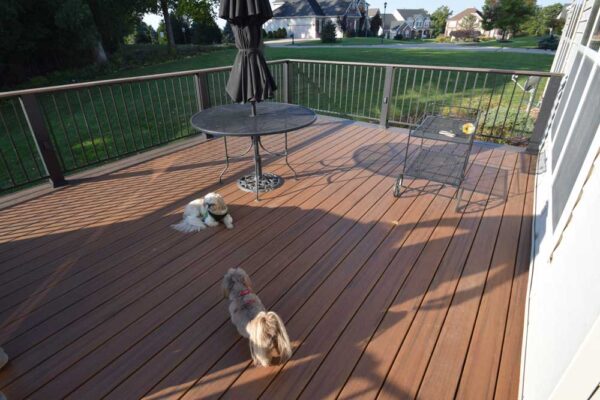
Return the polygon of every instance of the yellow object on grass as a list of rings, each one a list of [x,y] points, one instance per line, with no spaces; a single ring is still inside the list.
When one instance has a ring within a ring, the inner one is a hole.
[[[475,128],[474,124],[470,123],[465,123],[462,127],[463,134],[464,133],[468,135],[472,134],[475,132]]]

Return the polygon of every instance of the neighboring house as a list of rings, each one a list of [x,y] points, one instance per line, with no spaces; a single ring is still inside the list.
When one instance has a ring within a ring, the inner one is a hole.
[[[384,36],[387,37],[393,37],[395,30],[400,23],[396,18],[395,14],[388,14],[390,13],[383,14],[379,8],[368,8],[368,14],[369,20],[378,13],[379,13],[382,20]]]
[[[430,30],[431,22],[430,16],[426,10],[422,9],[396,9],[393,14],[397,23],[392,29],[393,32],[393,36],[400,34],[404,38],[428,38],[432,35]]]
[[[459,13],[448,18],[446,24],[445,32],[445,36],[450,37],[452,32],[459,30],[463,30],[464,26],[465,18],[469,16],[475,17],[474,30],[480,31],[481,36],[485,36],[495,38],[501,38],[502,35],[499,29],[495,29],[490,31],[484,30],[482,26],[483,19],[482,14],[480,11],[473,7],[464,10]]]
[[[305,38],[315,39],[320,37],[320,34],[325,23],[330,21],[336,24],[338,38],[343,36],[339,27],[338,18],[341,19],[345,16],[348,29],[356,31],[360,28],[360,20],[364,17],[364,23],[368,23],[367,12],[368,4],[363,0],[280,0],[273,3],[273,18],[264,24],[263,28],[267,31],[273,31],[281,28],[285,28],[289,35],[293,33],[295,37],[300,39]]]

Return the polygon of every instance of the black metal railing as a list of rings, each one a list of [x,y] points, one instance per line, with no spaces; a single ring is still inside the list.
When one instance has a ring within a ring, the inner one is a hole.
[[[190,126],[189,119],[193,113],[206,108],[231,102],[225,90],[230,67],[223,67],[127,78],[0,93],[0,192],[11,191],[50,178],[55,185],[65,184],[64,175],[117,159],[197,134]],[[411,126],[427,112],[428,105],[475,107],[481,112],[479,137],[486,140],[505,141],[517,137],[528,140],[546,125],[536,118],[543,103],[553,103],[555,85],[546,85],[547,80],[561,79],[559,75],[549,73],[482,69],[296,60],[281,60],[268,63],[279,88],[273,100],[304,105],[324,114],[397,126]]]

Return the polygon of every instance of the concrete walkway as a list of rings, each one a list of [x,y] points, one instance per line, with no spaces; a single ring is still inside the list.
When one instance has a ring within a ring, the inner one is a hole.
[[[464,51],[487,52],[512,53],[537,54],[554,55],[555,51],[537,49],[484,46],[460,45],[445,43],[401,44],[365,45],[322,45],[300,46],[291,46],[291,40],[269,41],[264,43],[271,47],[279,47],[303,49],[314,48],[373,48],[396,49],[424,49],[448,51]],[[300,43],[300,40],[295,41]]]

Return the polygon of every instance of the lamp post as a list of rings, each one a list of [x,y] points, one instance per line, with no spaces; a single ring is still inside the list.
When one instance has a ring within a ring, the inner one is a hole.
[[[386,12],[387,2],[384,2],[384,11],[382,21],[382,31],[381,44],[383,44],[383,42],[385,35],[385,20]]]

